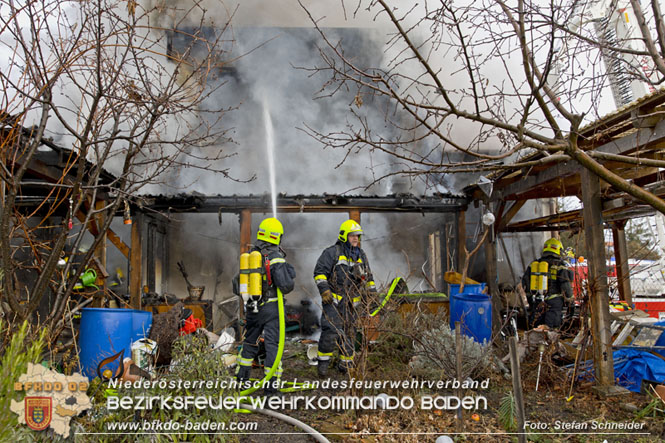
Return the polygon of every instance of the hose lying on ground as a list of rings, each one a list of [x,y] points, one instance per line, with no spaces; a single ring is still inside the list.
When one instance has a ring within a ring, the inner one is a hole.
[[[305,431],[317,441],[323,443],[331,443],[322,434],[313,428],[306,424],[294,418],[281,413],[270,410],[262,409],[256,409],[251,406],[247,404],[240,404],[240,407],[247,410],[260,413],[277,418],[285,422],[295,426]]]

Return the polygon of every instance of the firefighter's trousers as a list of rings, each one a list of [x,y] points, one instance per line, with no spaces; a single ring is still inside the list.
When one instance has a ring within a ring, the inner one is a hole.
[[[356,332],[356,323],[358,316],[356,309],[352,304],[343,298],[338,304],[330,303],[323,306],[323,311],[321,319],[321,335],[318,347],[319,352],[318,357],[319,362],[324,362],[330,360],[334,351],[339,349],[340,357],[340,367],[349,369],[353,364],[353,360]]]
[[[279,345],[279,313],[277,303],[278,303],[276,298],[269,301],[258,307],[258,313],[254,313],[252,309],[248,309],[246,313],[246,333],[239,361],[239,369],[237,377],[242,380],[249,379],[252,362],[258,353],[259,349],[259,337],[263,334],[266,357],[264,364],[264,373],[267,374],[274,364]],[[280,378],[282,373],[281,361],[280,364],[272,379],[276,380]]]

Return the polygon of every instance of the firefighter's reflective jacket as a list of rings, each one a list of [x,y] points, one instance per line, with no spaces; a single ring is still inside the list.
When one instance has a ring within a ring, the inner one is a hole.
[[[344,250],[344,244],[339,240],[336,244],[325,249],[317,261],[314,271],[314,277],[319,293],[323,294],[326,290],[331,290],[334,302],[338,303],[345,298],[355,304],[361,301],[361,295],[367,291],[372,292],[377,291],[366,255],[360,248],[359,256],[355,259],[346,256]]]
[[[539,264],[546,263],[547,270],[545,271],[547,276],[546,290],[542,292],[545,300],[562,296],[566,299],[572,298],[573,294],[570,277],[571,277],[570,271],[567,267],[565,261],[558,255],[552,252],[546,251],[541,258],[536,261]],[[532,269],[538,269],[543,270],[543,265],[533,267],[531,263],[526,269],[525,273],[522,278],[522,286],[534,293],[543,288],[544,284],[538,284],[538,278],[532,278]]]
[[[278,296],[274,287],[279,287],[284,296],[291,292],[294,288],[295,269],[290,264],[286,263],[283,252],[279,246],[262,241],[258,241],[256,246],[251,250],[256,250],[260,252],[264,258],[263,263],[263,285],[262,290],[263,298],[272,299]],[[269,269],[266,268],[269,261]]]

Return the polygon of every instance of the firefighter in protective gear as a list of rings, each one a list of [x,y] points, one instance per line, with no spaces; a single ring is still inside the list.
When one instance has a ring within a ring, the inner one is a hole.
[[[279,317],[276,287],[285,295],[294,289],[295,269],[285,261],[285,253],[279,246],[284,232],[281,222],[275,218],[267,218],[262,221],[257,232],[257,243],[251,251],[259,251],[262,257],[261,267],[262,279],[261,296],[257,303],[258,308],[256,313],[251,306],[246,306],[246,330],[241,352],[238,360],[239,368],[236,379],[243,381],[249,380],[253,360],[259,352],[259,337],[263,334],[266,356],[264,364],[264,370],[266,374],[274,364],[279,344]],[[276,372],[273,380],[279,381],[282,371],[281,364]],[[266,389],[267,394],[276,393],[276,386]]]
[[[338,369],[345,374],[353,365],[354,350],[356,331],[356,322],[365,298],[370,293],[376,293],[376,288],[365,252],[360,247],[360,236],[363,232],[361,227],[355,220],[347,220],[341,224],[337,242],[323,251],[316,264],[314,271],[314,278],[322,300],[321,335],[318,347],[318,376],[326,376],[335,349],[339,349],[340,361]]]
[[[529,289],[527,292],[531,309],[531,319],[535,319],[534,327],[544,324],[551,328],[558,328],[561,324],[564,301],[572,301],[573,294],[571,285],[570,272],[562,255],[563,244],[557,239],[551,238],[545,242],[542,255],[539,259],[528,266],[522,278],[522,286]]]

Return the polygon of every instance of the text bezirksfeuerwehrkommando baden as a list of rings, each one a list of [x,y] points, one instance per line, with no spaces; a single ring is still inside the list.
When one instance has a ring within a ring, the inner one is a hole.
[[[482,395],[459,397],[452,395],[423,395],[416,399],[409,395],[397,396],[389,396],[383,399],[370,395],[357,396],[343,395],[299,395],[284,397],[253,397],[233,395],[224,395],[224,390],[240,390],[252,387],[264,387],[283,388],[296,385],[304,390],[321,389],[327,390],[366,389],[382,390],[393,389],[430,389],[434,390],[451,389],[488,389],[489,379],[479,381],[468,379],[463,381],[455,380],[357,380],[353,378],[345,380],[335,380],[329,379],[298,382],[297,380],[290,381],[270,382],[261,380],[241,382],[233,379],[199,380],[165,380],[126,382],[114,380],[109,382],[109,388],[119,388],[139,390],[158,388],[177,391],[184,390],[191,392],[204,389],[220,391],[220,395],[142,395],[128,395],[108,396],[106,407],[110,410],[126,409],[147,410],[155,408],[166,409],[243,409],[243,403],[248,403],[254,408],[308,409],[409,409],[418,406],[422,409],[487,409],[487,399]]]

